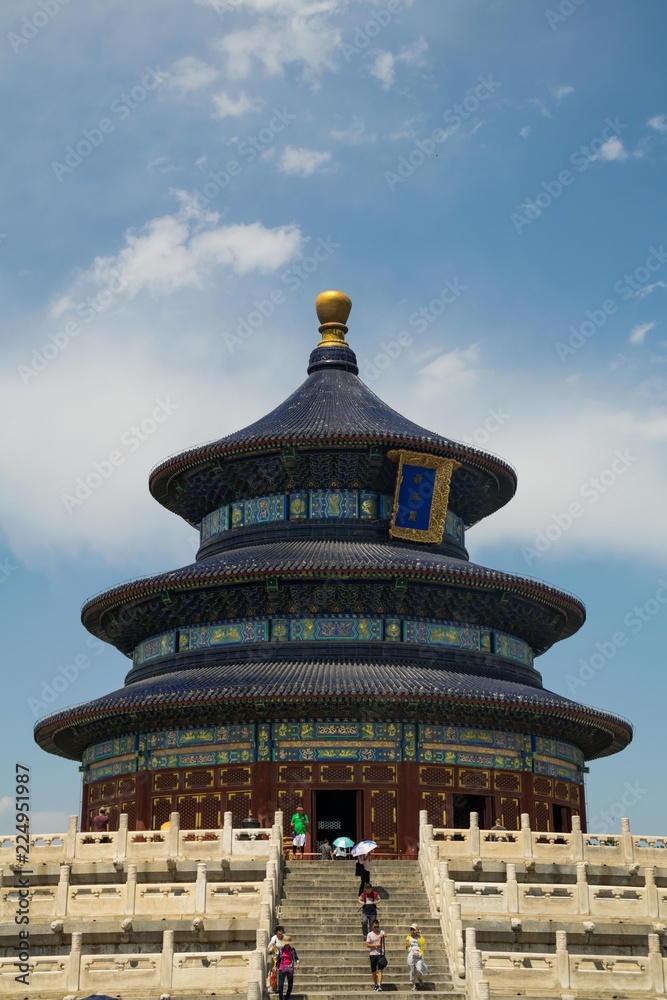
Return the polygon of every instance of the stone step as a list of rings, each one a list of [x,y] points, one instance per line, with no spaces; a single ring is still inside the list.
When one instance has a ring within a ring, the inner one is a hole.
[[[293,1000],[366,1000],[369,993],[373,992],[372,981],[367,986],[357,990],[335,990],[301,991],[296,985],[292,995]],[[426,983],[419,992],[428,993],[431,998],[447,998],[447,1000],[465,1000],[465,996],[452,990],[436,989],[434,984]],[[383,992],[391,993],[392,997],[397,997],[414,1000],[411,989],[400,989],[387,978],[386,984],[383,979]]]

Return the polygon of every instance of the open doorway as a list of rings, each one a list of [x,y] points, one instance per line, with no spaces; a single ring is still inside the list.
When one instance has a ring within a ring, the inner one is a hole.
[[[483,796],[455,794],[453,798],[453,823],[452,825],[454,829],[468,829],[470,826],[470,812],[478,812],[478,821],[480,829],[488,829],[487,820],[488,820],[487,811],[487,799]]]
[[[349,838],[356,843],[358,839],[358,812],[357,808],[359,795],[354,789],[315,791],[315,815],[316,821],[314,850],[320,851],[322,842],[326,838],[331,843],[338,838],[343,836]]]
[[[553,831],[559,833],[571,831],[571,808],[555,804],[553,806]]]

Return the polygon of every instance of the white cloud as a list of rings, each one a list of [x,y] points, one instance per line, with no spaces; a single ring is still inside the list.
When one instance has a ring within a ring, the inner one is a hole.
[[[549,118],[552,116],[544,101],[540,98],[529,98],[526,102],[527,104],[537,108],[541,116]]]
[[[661,133],[667,133],[667,117],[665,114],[661,114],[648,119],[646,124],[653,129]]]
[[[519,131],[519,133],[520,137],[525,138],[530,134],[532,130],[530,126],[523,126]]]
[[[551,88],[551,94],[553,99],[558,103],[565,97],[575,92],[575,88],[567,85],[562,85],[560,86]]]
[[[390,90],[395,81],[396,62],[401,62],[407,65],[420,65],[424,64],[423,55],[428,50],[428,45],[422,37],[411,44],[403,46],[396,55],[389,51],[381,50],[376,53],[370,72],[372,76],[379,80],[384,90]]]
[[[376,55],[372,66],[370,72],[372,76],[379,80],[384,90],[388,90],[392,87],[395,80],[395,57],[390,51],[380,51]]]
[[[349,127],[341,130],[332,130],[332,137],[348,145],[355,146],[361,145],[367,143],[373,143],[377,141],[377,133],[374,132],[370,133],[366,132],[363,119],[357,116],[354,116]]]
[[[596,157],[605,161],[622,161],[628,158],[628,154],[621,140],[617,137],[612,137],[603,144]]]
[[[237,6],[257,15],[257,21],[250,27],[230,31],[215,44],[225,59],[226,73],[233,78],[245,78],[249,76],[255,64],[259,64],[269,76],[281,75],[289,64],[301,66],[305,77],[314,81],[323,70],[337,68],[339,64],[338,52],[342,37],[340,31],[332,22],[332,17],[346,8],[346,0],[239,0]]]
[[[228,117],[240,117],[248,113],[258,112],[263,107],[263,100],[248,97],[245,92],[241,92],[238,98],[234,99],[224,91],[217,94],[212,95],[212,100],[214,105],[215,111],[214,117],[222,119]]]
[[[450,390],[473,385],[477,380],[479,375],[480,355],[477,343],[465,348],[457,348],[453,351],[442,353],[420,371],[419,395],[425,398],[430,398],[441,393],[445,384]]]
[[[643,343],[648,332],[654,328],[656,324],[654,321],[642,324],[636,325],[632,330],[628,338],[628,343],[635,345]]]
[[[194,92],[207,87],[217,80],[221,72],[196,57],[189,56],[179,59],[173,66],[169,75],[169,82],[171,86],[176,87],[184,92]]]
[[[297,175],[305,177],[311,175],[331,160],[332,156],[331,152],[313,150],[305,148],[296,148],[288,145],[283,151],[280,158],[280,168],[284,173]]]
[[[658,288],[667,288],[667,283],[661,280],[656,282],[646,285],[639,289],[635,294],[636,297],[641,298],[645,298]]]
[[[57,299],[51,310],[51,317],[56,320],[82,300],[90,300],[110,288],[114,302],[135,297],[144,290],[157,299],[189,286],[201,287],[205,277],[215,269],[222,268],[230,274],[244,275],[252,271],[269,274],[286,263],[300,251],[302,237],[298,226],[291,224],[269,229],[259,223],[218,225],[218,214],[198,207],[195,199],[187,192],[176,192],[181,203],[181,211],[150,220],[140,231],[129,230],[124,236],[125,245],[117,254],[96,258],[92,267],[80,273],[68,291]]]
[[[411,44],[402,46],[397,56],[397,60],[409,65],[424,65],[423,55],[428,49],[428,44],[424,38],[420,37]]]

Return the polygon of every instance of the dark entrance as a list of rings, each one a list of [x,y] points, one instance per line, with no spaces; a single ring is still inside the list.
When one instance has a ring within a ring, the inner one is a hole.
[[[558,833],[571,831],[571,809],[567,807],[554,804],[553,807],[553,830]]]
[[[315,791],[315,814],[316,820],[315,837],[316,845],[312,848],[319,853],[322,841],[326,838],[331,844],[339,837],[344,836],[349,838],[356,843],[358,839],[358,818],[357,807],[358,795],[357,791],[348,789],[344,790]]]
[[[478,812],[478,821],[480,829],[487,829],[487,799],[483,796],[455,794],[453,798],[453,829],[468,829],[470,826],[470,812]]]

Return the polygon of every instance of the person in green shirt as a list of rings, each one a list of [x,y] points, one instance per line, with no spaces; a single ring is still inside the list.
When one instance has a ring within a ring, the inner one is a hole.
[[[306,839],[306,833],[309,820],[308,816],[304,812],[303,806],[299,805],[291,819],[291,824],[293,831],[293,844],[295,856],[295,860],[299,859],[303,859],[304,850]]]

